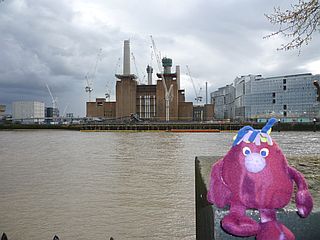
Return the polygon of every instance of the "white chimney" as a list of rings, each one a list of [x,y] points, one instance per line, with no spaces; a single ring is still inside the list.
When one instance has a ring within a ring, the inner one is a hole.
[[[148,85],[152,85],[152,78],[153,68],[152,67],[148,65],[146,71],[147,69],[148,79]]]
[[[177,87],[179,91],[180,89],[180,67],[178,64],[176,67],[176,72],[177,78],[176,76],[177,83]]]
[[[124,50],[123,67],[123,75],[130,75],[130,40],[124,40]]]

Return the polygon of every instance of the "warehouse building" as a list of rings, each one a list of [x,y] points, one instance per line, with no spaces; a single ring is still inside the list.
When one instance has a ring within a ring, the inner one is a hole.
[[[17,122],[26,123],[40,123],[44,122],[45,118],[45,106],[43,102],[33,101],[17,101],[12,103],[12,120]]]

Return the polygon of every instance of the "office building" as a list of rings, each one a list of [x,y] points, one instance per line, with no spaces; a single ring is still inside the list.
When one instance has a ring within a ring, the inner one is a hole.
[[[259,121],[263,121],[271,116],[278,118],[285,122],[312,122],[315,117],[317,117],[317,109],[319,106],[316,100],[316,89],[313,84],[314,80],[319,79],[319,75],[312,75],[310,72],[305,74],[287,75],[264,78],[259,78],[253,79],[246,95],[244,105],[246,110],[245,113],[245,119],[251,119]]]
[[[33,101],[17,101],[12,103],[12,117],[13,121],[17,121],[23,123],[40,123],[44,122],[45,116],[45,109],[44,104],[43,102]]]
[[[252,121],[263,122],[272,117],[278,118],[283,122],[312,122],[314,118],[319,117],[319,104],[317,101],[316,89],[313,84],[313,81],[319,79],[320,75],[313,75],[310,73],[303,73],[305,74],[284,75],[264,78],[260,75],[249,75],[238,77],[233,81],[235,91],[233,107],[234,105],[234,113],[231,111],[230,119],[240,121]],[[226,119],[225,109],[231,104],[225,100],[230,91],[226,90],[228,86],[216,90],[211,95],[215,105],[215,119]]]
[[[214,118],[218,120],[222,120],[233,119],[235,114],[235,103],[234,105],[235,97],[235,89],[232,83],[231,85],[227,85],[218,89],[218,90],[212,93],[211,94],[211,103],[214,104]]]

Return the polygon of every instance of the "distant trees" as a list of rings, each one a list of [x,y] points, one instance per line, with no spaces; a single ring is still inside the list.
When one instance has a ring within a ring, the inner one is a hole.
[[[313,33],[320,30],[320,6],[318,0],[311,0],[307,1],[303,0],[299,0],[297,4],[291,5],[291,9],[281,10],[280,7],[275,7],[273,14],[265,14],[268,20],[271,24],[279,26],[279,30],[268,35],[263,38],[268,38],[277,35],[281,35],[290,38],[289,42],[281,45],[277,50],[289,50],[299,48],[303,45],[307,45],[312,39]]]

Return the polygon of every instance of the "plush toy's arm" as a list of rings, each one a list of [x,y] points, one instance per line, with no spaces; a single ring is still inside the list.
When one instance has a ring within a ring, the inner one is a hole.
[[[223,163],[222,160],[220,160],[212,166],[209,190],[207,194],[207,197],[208,201],[216,205],[217,207],[222,208],[228,204],[230,203],[231,192],[225,184],[222,177],[222,167]]]
[[[301,217],[307,217],[312,210],[313,206],[313,201],[310,192],[309,192],[307,183],[301,173],[295,169],[289,166],[288,170],[291,177],[295,182],[297,184],[298,190],[295,197],[297,209],[298,209],[298,212]]]

